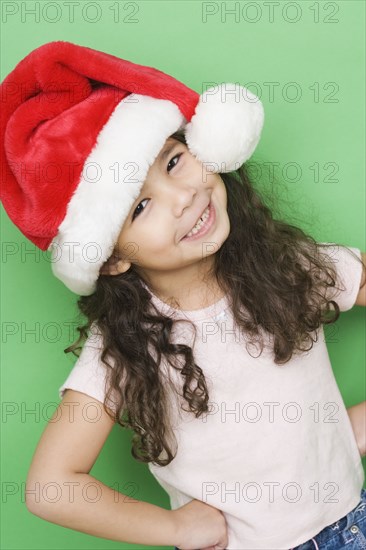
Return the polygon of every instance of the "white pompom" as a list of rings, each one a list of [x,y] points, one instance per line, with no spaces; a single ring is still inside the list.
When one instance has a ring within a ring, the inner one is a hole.
[[[185,136],[189,150],[199,161],[208,165],[211,172],[229,172],[238,168],[251,157],[259,141],[264,121],[264,111],[263,106],[259,98],[247,89],[237,84],[224,83],[209,88],[201,95],[194,114],[185,129]]]

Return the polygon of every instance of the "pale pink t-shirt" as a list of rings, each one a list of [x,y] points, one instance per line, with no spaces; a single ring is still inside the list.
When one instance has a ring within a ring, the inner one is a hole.
[[[234,327],[226,296],[205,309],[190,311],[176,311],[152,294],[153,303],[161,310],[175,318],[188,318],[194,322],[198,330],[194,351],[195,360],[205,373],[210,399],[210,413],[196,419],[192,414],[179,410],[180,397],[171,391],[170,408],[171,422],[178,445],[177,456],[164,468],[149,462],[150,471],[170,497],[171,508],[176,509],[194,499],[199,499],[223,511],[228,527],[228,550],[259,549],[288,549],[307,541],[328,525],[343,517],[358,504],[364,480],[364,471],[350,420],[332,370],[322,326],[311,350],[293,358],[286,365],[278,366],[273,362],[271,348],[272,338],[265,340],[266,346],[259,358],[255,347],[246,348],[246,339]],[[104,397],[105,367],[98,358],[102,343],[95,340],[86,343],[79,358],[59,391],[60,398],[68,387],[91,396],[102,402]],[[331,254],[340,277],[346,288],[333,297],[343,312],[354,306],[361,280],[362,267],[345,248],[335,246]],[[186,323],[179,323],[173,333],[175,341],[192,345],[193,335]],[[181,388],[182,380],[177,372],[163,361],[161,365],[162,372]],[[360,249],[349,247],[361,258]]]

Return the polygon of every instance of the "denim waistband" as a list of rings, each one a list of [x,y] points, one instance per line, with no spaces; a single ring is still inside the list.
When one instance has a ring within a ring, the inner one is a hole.
[[[360,500],[356,506],[347,514],[332,524],[328,525],[311,539],[289,550],[318,550],[321,545],[329,542],[334,536],[343,531],[343,535],[344,543],[346,544],[351,541],[352,537],[348,530],[358,519],[358,515],[366,509],[366,489],[362,488],[361,493]]]
[[[351,527],[353,523],[357,521],[357,515],[366,509],[366,489],[362,488],[360,500],[358,504],[347,514],[332,524],[327,526],[312,538],[298,546],[288,549],[291,550],[319,550],[322,544],[328,542],[341,531],[344,531],[344,543],[350,542],[351,536],[347,534],[347,530]],[[174,547],[174,550],[181,550],[177,547]],[[349,540],[347,540],[347,536],[349,536]]]

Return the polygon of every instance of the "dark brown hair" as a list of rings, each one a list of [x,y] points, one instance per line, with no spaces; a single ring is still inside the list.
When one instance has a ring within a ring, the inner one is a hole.
[[[289,362],[293,354],[311,350],[318,328],[323,324],[335,323],[339,316],[339,306],[325,293],[328,287],[344,290],[337,286],[336,272],[330,255],[321,253],[315,239],[296,226],[274,218],[274,208],[267,205],[263,194],[256,189],[249,176],[248,162],[235,171],[221,174],[227,193],[227,208],[231,228],[229,236],[215,255],[213,272],[219,286],[228,297],[235,323],[251,342],[262,345],[260,334],[263,329],[273,337],[273,361],[279,365]],[[134,430],[131,452],[134,458],[142,462],[153,462],[162,466],[169,464],[175,456],[168,441],[168,436],[171,432],[167,412],[167,385],[159,367],[163,357],[172,368],[179,370],[182,381],[182,400],[188,403],[188,411],[198,417],[208,411],[209,398],[204,373],[195,360],[192,348],[185,343],[173,343],[170,338],[175,320],[162,314],[152,305],[150,296],[133,264],[128,271],[119,275],[99,275],[96,291],[92,295],[80,297],[77,304],[80,311],[87,319],[86,323],[77,327],[79,339],[66,349],[65,353],[82,349],[80,343],[88,337],[95,323],[102,336],[104,346],[100,358],[107,368],[109,381],[104,404],[115,389],[118,396],[114,418],[122,427]],[[186,144],[181,131],[170,136]],[[273,193],[268,193],[267,202],[273,200]]]

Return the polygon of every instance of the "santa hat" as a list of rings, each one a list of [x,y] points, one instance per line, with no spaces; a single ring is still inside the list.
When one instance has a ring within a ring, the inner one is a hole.
[[[259,141],[264,119],[263,106],[259,99],[243,86],[228,83],[212,86],[200,95],[171,76],[151,67],[141,65],[89,48],[63,41],[56,41],[42,45],[21,60],[1,84],[1,162],[2,170],[1,201],[10,218],[25,236],[42,250],[51,250],[52,272],[72,291],[81,295],[91,295],[95,290],[100,268],[112,253],[123,224],[144,183],[147,173],[168,137],[179,129],[183,130],[190,153],[208,166],[211,172],[229,172],[238,168],[252,155]]]

